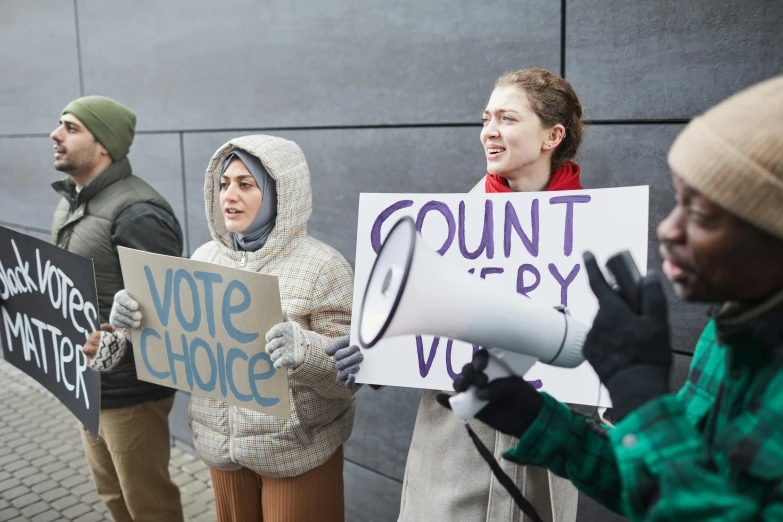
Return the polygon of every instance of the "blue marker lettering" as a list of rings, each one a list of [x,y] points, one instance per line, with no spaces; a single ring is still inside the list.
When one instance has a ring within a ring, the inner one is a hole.
[[[259,337],[259,333],[246,333],[239,330],[232,324],[231,315],[239,314],[247,310],[250,306],[251,296],[246,286],[238,280],[232,280],[228,285],[223,296],[222,313],[222,317],[225,329],[231,337],[240,343],[245,344],[252,342]],[[243,299],[238,305],[231,305],[231,296],[235,289],[243,295]]]
[[[261,396],[257,387],[256,381],[269,379],[276,374],[276,370],[270,356],[264,352],[256,353],[249,361],[248,366],[248,374],[251,392],[257,404],[261,406],[268,407],[275,405],[281,400],[278,398],[269,398]],[[262,373],[255,373],[255,366],[259,361],[263,361],[268,365],[269,369]]]
[[[197,285],[191,274],[184,269],[178,269],[175,274],[174,279],[174,294],[175,312],[182,328],[189,332],[194,332],[199,328],[201,319],[201,311],[200,302]],[[191,299],[193,306],[193,320],[187,321],[182,310],[180,294],[181,294],[181,283],[183,280],[187,282],[191,293]]]
[[[205,310],[209,334],[214,340],[215,336],[215,326],[213,300],[213,289],[212,285],[215,283],[222,283],[222,277],[220,274],[197,271],[193,273],[194,277],[202,282],[204,289],[204,298]]]
[[[192,391],[193,386],[193,382],[190,357],[187,339],[183,333],[181,336],[181,342],[183,350],[181,354],[175,353],[173,351],[171,340],[168,331],[165,331],[164,336],[165,338],[167,354],[173,382],[176,386],[177,382],[177,373],[175,369],[175,361],[183,362],[186,373],[186,378],[189,387]]]
[[[147,337],[151,336],[157,339],[161,339],[160,333],[151,328],[147,327],[142,330],[140,341],[140,349],[143,361],[148,372],[154,377],[160,379],[168,379],[172,372],[161,372],[154,369],[150,363],[147,351]]]
[[[172,269],[167,269],[166,272],[164,288],[164,297],[162,303],[149,265],[145,265],[144,269],[150,292],[156,312],[161,323],[166,328],[169,320],[170,311],[172,288],[172,277],[173,273]]]
[[[253,400],[253,395],[241,393],[237,388],[234,382],[233,373],[233,364],[235,359],[241,359],[247,361],[248,357],[243,351],[237,348],[232,348],[227,352],[226,359],[226,366],[228,382],[230,388],[235,397],[242,402],[249,402]]]
[[[210,392],[215,389],[217,380],[216,359],[208,343],[203,339],[196,337],[191,341],[190,348],[190,358],[192,362],[194,376],[197,385],[204,391]],[[208,381],[202,380],[198,367],[196,353],[198,348],[202,348],[208,356],[210,369],[210,376]]]

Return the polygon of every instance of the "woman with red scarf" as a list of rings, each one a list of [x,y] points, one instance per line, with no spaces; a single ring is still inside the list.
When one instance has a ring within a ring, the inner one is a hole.
[[[521,192],[575,190],[581,189],[579,166],[572,161],[581,143],[583,130],[581,105],[570,84],[560,77],[542,69],[527,69],[505,74],[497,81],[483,114],[483,127],[480,138],[486,157],[488,173],[471,192]],[[437,391],[425,390],[421,400],[407,461],[398,522],[481,520],[485,522],[522,522],[523,515],[512,498],[497,481],[467,435],[461,421],[449,410],[438,404]],[[504,450],[515,447],[518,441],[491,428],[477,421],[470,426],[499,461],[501,467],[547,522],[575,522],[578,494],[573,484],[541,468],[520,467],[499,457]],[[334,342],[326,351],[337,358],[338,377],[351,389],[354,385],[354,375],[362,359],[358,347],[349,346],[347,337]]]
[[[480,185],[487,193],[573,190],[582,189],[579,177],[580,169],[572,160],[581,142],[583,129],[581,105],[569,83],[565,80],[541,69],[528,69],[505,74],[497,82],[482,116],[483,127],[480,137],[486,156],[488,173]]]

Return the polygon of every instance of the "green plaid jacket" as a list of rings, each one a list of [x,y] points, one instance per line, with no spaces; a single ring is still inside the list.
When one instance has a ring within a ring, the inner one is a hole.
[[[545,404],[539,416],[514,449],[506,452],[504,457],[520,464],[541,466],[569,479],[582,491],[614,511],[635,520],[652,521],[783,521],[783,316],[783,310],[779,305],[748,321],[722,320],[723,315],[708,324],[697,345],[687,382],[676,395],[666,395],[650,401],[630,414],[609,432],[608,439],[593,431],[584,417],[571,412],[565,405],[544,394]]]

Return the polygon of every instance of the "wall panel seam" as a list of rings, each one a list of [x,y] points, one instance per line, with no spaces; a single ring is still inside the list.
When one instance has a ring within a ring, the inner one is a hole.
[[[566,77],[566,37],[567,33],[566,22],[566,8],[567,0],[561,0],[561,39],[560,60],[561,64],[560,69],[560,76],[565,79]]]
[[[184,222],[185,245],[185,253],[189,258],[191,254],[189,240],[189,224],[188,205],[186,185],[185,152],[184,154],[184,141],[183,132],[179,132],[180,162],[181,160],[181,176],[184,211],[184,216],[185,224]]]
[[[84,87],[82,63],[82,56],[80,42],[80,33],[77,0],[73,0],[74,12],[75,29],[76,43],[77,59],[79,83],[80,92],[80,96],[84,96]]]
[[[366,130],[436,128],[475,128],[480,127],[481,123],[440,123],[406,124],[355,125],[280,127],[227,128],[195,129],[142,130],[136,130],[136,135],[185,134],[233,133],[277,132],[316,131],[341,130]],[[585,120],[586,125],[598,125],[602,126],[623,125],[681,125],[686,124],[691,120],[687,118],[678,119],[639,119]],[[12,134],[0,134],[0,139],[35,138],[48,138],[50,133],[34,133]]]

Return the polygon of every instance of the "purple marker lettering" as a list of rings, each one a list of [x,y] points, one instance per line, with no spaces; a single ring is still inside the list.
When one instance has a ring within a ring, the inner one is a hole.
[[[569,256],[571,255],[573,248],[573,207],[574,203],[586,203],[591,200],[591,196],[587,195],[573,195],[569,196],[561,196],[550,198],[550,205],[565,203],[566,205],[566,212],[564,238],[564,255]]]
[[[448,206],[443,202],[432,200],[423,205],[418,214],[416,222],[416,227],[419,232],[421,232],[425,216],[430,210],[435,210],[441,213],[446,220],[448,228],[448,235],[446,240],[437,252],[442,255],[448,250],[452,243],[456,232],[456,225],[454,217]]]
[[[428,374],[432,365],[439,343],[440,337],[434,337],[432,343],[426,362],[424,359],[424,351],[423,340],[421,336],[416,336],[417,350],[420,376],[425,378]]]
[[[528,293],[534,290],[540,284],[540,273],[536,267],[530,264],[523,264],[518,268],[517,283],[517,292],[528,297]],[[535,281],[532,285],[526,286],[524,280],[524,276],[525,272],[531,272],[535,277]]]
[[[452,355],[453,340],[448,340],[447,344],[446,357],[447,371],[449,375],[452,380],[461,375],[461,371],[459,372],[455,372],[451,361]],[[472,353],[475,354],[480,348],[478,345],[472,345]]]
[[[481,269],[480,276],[484,280],[488,274],[500,274],[504,273],[504,269],[501,267],[486,267]]]
[[[449,339],[447,343],[446,354],[446,361],[447,371],[449,376],[453,380],[461,374],[461,372],[456,372],[454,371],[451,358],[452,356],[453,340]]]
[[[567,308],[567,291],[570,284],[573,281],[580,270],[581,265],[576,263],[567,276],[563,278],[555,264],[551,263],[548,266],[550,272],[556,280],[561,285],[561,305]]]
[[[373,249],[376,254],[380,251],[381,243],[381,229],[384,222],[395,212],[401,209],[409,207],[413,205],[413,200],[402,200],[393,204],[382,211],[376,219],[371,230],[371,244]]]
[[[506,258],[510,258],[511,248],[511,233],[513,229],[521,239],[528,253],[537,258],[539,246],[539,199],[534,199],[531,205],[531,233],[532,239],[527,236],[520,224],[514,207],[510,201],[506,201],[505,210],[504,237],[504,254]]]
[[[486,255],[488,259],[494,258],[493,217],[493,208],[492,201],[488,199],[485,201],[484,224],[481,241],[475,251],[471,252],[466,248],[465,233],[465,205],[464,201],[460,201],[459,206],[459,245],[462,256],[468,259],[475,259],[481,255],[482,251],[486,250]]]

